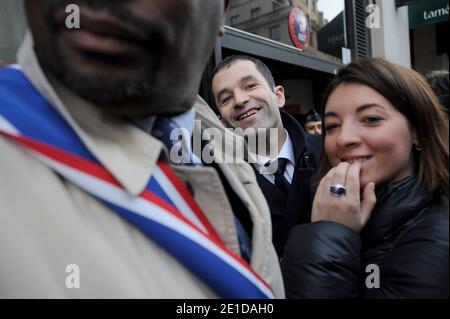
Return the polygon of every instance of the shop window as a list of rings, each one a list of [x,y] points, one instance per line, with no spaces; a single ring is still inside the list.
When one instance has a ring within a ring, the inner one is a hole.
[[[231,26],[235,26],[239,24],[240,22],[240,15],[234,15],[236,16],[232,16],[230,19],[230,22]]]
[[[255,19],[256,18],[261,14],[261,9],[262,8],[259,7],[251,9],[251,19]]]
[[[285,3],[287,2],[280,0],[276,1],[278,0],[273,0],[272,5],[273,11],[276,11],[283,8],[290,5],[288,4],[290,3]]]

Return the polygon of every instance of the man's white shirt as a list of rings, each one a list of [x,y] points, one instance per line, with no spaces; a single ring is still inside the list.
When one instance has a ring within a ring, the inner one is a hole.
[[[273,184],[275,184],[275,176],[272,169],[267,168],[267,163],[276,161],[280,158],[284,158],[288,160],[284,173],[284,177],[286,178],[289,183],[292,183],[294,173],[295,163],[295,157],[293,145],[292,141],[287,131],[285,129],[286,135],[286,139],[279,153],[275,158],[271,159],[268,157],[262,155],[256,154],[256,165],[260,174],[261,174],[266,178]]]

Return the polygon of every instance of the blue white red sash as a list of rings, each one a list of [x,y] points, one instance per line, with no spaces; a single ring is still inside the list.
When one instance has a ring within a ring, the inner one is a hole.
[[[151,179],[145,190],[137,197],[132,196],[125,191],[123,187],[95,158],[64,119],[59,115],[30,83],[18,68],[0,68],[0,135],[10,139],[25,147],[38,159],[59,174],[103,202],[125,219],[137,227],[153,241],[162,246],[181,263],[202,280],[222,298],[274,298],[270,288],[249,266],[247,262],[227,249],[184,185],[165,163],[159,162],[154,169]]]

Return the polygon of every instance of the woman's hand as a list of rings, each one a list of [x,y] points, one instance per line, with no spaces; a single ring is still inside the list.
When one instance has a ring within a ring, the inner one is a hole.
[[[343,162],[333,168],[324,176],[319,185],[314,200],[312,214],[312,222],[319,221],[330,221],[342,224],[350,228],[359,233],[364,227],[368,221],[376,202],[375,189],[375,184],[371,183],[367,184],[362,193],[362,200],[360,197],[360,179],[361,163],[357,162],[351,163]],[[346,191],[345,195],[337,197],[330,192],[330,185],[340,184],[346,187]]]

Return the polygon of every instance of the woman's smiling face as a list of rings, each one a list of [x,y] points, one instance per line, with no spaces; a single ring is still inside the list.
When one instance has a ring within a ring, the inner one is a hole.
[[[395,109],[393,105],[384,97],[376,91],[365,85],[352,83],[346,83],[338,86],[330,96],[325,107],[325,151],[332,166],[336,166],[343,161],[351,162],[357,160],[362,162],[362,168],[360,182],[361,189],[365,187],[368,183],[373,182],[378,185],[403,179],[405,177],[413,174],[414,166],[412,150],[415,142],[415,133],[405,116]]]

